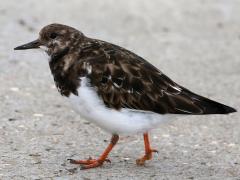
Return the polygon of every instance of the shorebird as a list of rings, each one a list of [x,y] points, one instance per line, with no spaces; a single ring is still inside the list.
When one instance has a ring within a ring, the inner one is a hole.
[[[49,65],[57,88],[61,95],[65,97],[71,101],[74,107],[82,117],[86,119],[112,134],[112,137],[109,145],[100,157],[96,159],[78,160],[70,159],[70,163],[81,164],[83,170],[100,166],[106,161],[110,161],[106,158],[119,139],[119,135],[124,134],[128,134],[143,133],[145,148],[145,155],[135,161],[139,165],[144,165],[145,161],[152,159],[152,153],[158,151],[150,147],[148,132],[163,122],[168,120],[179,114],[190,115],[221,114],[226,114],[236,112],[234,108],[222,104],[196,94],[174,82],[157,68],[141,57],[126,49],[104,41],[90,38],[86,36],[81,32],[74,28],[65,25],[57,24],[50,24],[41,29],[38,39],[29,43],[13,48],[16,50],[21,50],[39,48],[43,48],[45,52],[49,55]]]

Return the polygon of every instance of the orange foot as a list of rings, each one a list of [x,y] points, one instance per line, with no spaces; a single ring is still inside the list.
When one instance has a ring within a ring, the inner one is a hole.
[[[107,148],[105,150],[102,154],[98,159],[92,159],[90,156],[89,159],[85,160],[79,160],[67,159],[71,162],[69,163],[75,164],[79,164],[81,165],[81,169],[88,169],[98,167],[102,165],[105,161],[110,162],[112,162],[108,159],[107,158],[108,155],[112,149],[116,144],[119,139],[119,136],[115,134],[113,135],[112,136],[111,141]]]
[[[80,164],[81,166],[81,170],[86,169],[88,169],[98,167],[102,165],[104,161],[105,163],[105,161],[108,162],[112,162],[108,159],[103,160],[99,159],[92,159],[90,156],[89,159],[85,160],[81,160],[67,159],[71,162],[69,163],[76,164]]]
[[[144,156],[136,160],[136,164],[140,166],[144,165],[146,160],[151,160],[152,158],[152,153],[158,153],[158,151],[154,149],[151,149],[147,152],[146,152]]]
[[[145,151],[145,155],[142,157],[136,160],[136,164],[139,165],[144,165],[146,160],[148,160],[152,159],[152,154],[153,152],[157,152],[158,154],[158,151],[154,149],[151,148],[150,145],[148,134],[149,133],[144,133],[143,135],[144,139]]]

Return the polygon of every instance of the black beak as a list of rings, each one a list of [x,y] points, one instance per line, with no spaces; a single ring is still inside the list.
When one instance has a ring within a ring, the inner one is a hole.
[[[14,50],[20,50],[31,49],[40,48],[38,47],[42,45],[41,44],[38,39],[34,41],[28,43],[14,48]]]

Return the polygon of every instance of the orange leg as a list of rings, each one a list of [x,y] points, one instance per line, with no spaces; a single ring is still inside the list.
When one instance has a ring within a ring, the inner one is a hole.
[[[148,160],[152,159],[152,154],[153,152],[157,152],[158,154],[158,151],[154,149],[151,149],[149,140],[148,133],[144,133],[143,135],[144,139],[145,151],[145,155],[142,157],[136,160],[136,164],[139,165],[144,165],[145,161]]]
[[[102,165],[104,161],[110,162],[111,161],[107,159],[107,157],[110,152],[116,144],[118,142],[119,138],[119,136],[117,135],[113,135],[111,139],[111,142],[110,143],[101,156],[97,159],[93,159],[90,157],[89,159],[85,160],[79,160],[67,159],[70,160],[70,163],[75,164],[80,164],[82,165],[81,169],[85,169],[94,168]]]

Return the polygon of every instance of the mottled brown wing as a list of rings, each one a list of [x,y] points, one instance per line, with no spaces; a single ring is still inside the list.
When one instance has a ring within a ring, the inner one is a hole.
[[[155,112],[161,114],[171,113],[182,114],[198,114],[219,113],[216,108],[216,102],[210,100],[195,94],[180,86],[174,82],[152,65],[142,58],[127,50],[115,45],[101,41],[95,40],[90,45],[82,50],[81,58],[81,62],[85,63],[84,66],[89,66],[92,72],[88,74],[91,84],[97,91],[98,95],[102,98],[104,103],[107,107],[116,109],[127,108],[138,110],[149,111]]]

